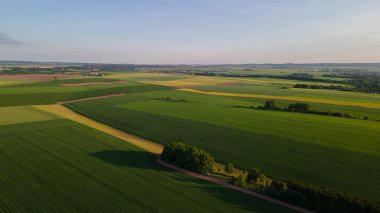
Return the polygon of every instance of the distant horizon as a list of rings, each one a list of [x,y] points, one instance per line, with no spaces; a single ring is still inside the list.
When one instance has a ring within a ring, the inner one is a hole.
[[[11,60],[46,61],[63,61],[117,64],[238,64],[255,63],[259,64],[272,63],[370,63],[380,60],[380,21],[380,1],[368,0],[359,1],[355,0],[286,0],[282,1],[270,0],[194,0],[190,1],[168,0],[145,0],[135,1],[113,0],[106,1],[96,0],[63,1],[37,0],[33,1],[25,0],[3,0],[0,16],[0,58]]]
[[[136,63],[109,63],[97,62],[75,61],[51,61],[23,60],[4,60],[0,59],[0,66],[2,62],[3,63],[13,63],[11,62],[18,63],[31,63],[42,64],[46,63],[49,64],[53,63],[60,64],[58,63],[67,64],[91,64],[96,65],[100,64],[107,65],[132,65],[145,66],[143,65],[152,66],[172,66],[176,65],[197,66],[206,66],[229,65],[233,65],[231,66],[238,65],[321,65],[326,64],[324,65],[333,64],[338,65],[340,64],[345,65],[343,64],[350,65],[361,64],[366,65],[373,64],[380,65],[380,62],[324,62],[296,63],[291,62],[283,63],[226,63],[204,64],[185,64],[167,63],[163,64],[153,63],[146,63],[142,64]]]

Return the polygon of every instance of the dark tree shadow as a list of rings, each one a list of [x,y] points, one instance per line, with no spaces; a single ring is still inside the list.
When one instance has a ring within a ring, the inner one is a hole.
[[[107,163],[113,164],[116,165],[129,167],[136,168],[159,170],[161,168],[156,166],[157,165],[156,161],[157,157],[153,154],[143,151],[134,151],[112,150],[103,150],[103,151],[92,153],[89,156],[97,158]]]
[[[119,166],[155,170],[161,172],[165,171],[173,179],[180,182],[187,182],[189,187],[196,188],[221,200],[234,206],[238,209],[247,211],[264,212],[293,212],[288,209],[282,208],[275,205],[240,192],[238,192],[210,182],[185,175],[157,163],[157,156],[153,154],[143,151],[133,151],[111,150],[103,150],[105,151],[96,152],[89,155],[89,156],[97,158],[107,163]]]

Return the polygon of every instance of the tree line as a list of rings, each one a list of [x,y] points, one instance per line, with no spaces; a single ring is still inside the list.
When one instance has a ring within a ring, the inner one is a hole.
[[[349,113],[336,112],[328,111],[320,111],[312,110],[309,105],[309,104],[304,103],[300,103],[290,104],[285,108],[281,108],[276,105],[275,101],[271,100],[269,100],[265,102],[264,106],[258,106],[257,109],[272,110],[279,110],[297,112],[303,113],[307,113],[321,115],[332,116],[337,117],[341,117],[355,119],[371,120],[376,121],[380,121],[380,119],[373,119],[367,116],[360,117],[358,116],[353,115]],[[255,108],[252,106],[248,108]]]
[[[251,169],[237,177],[233,177],[231,181],[234,184],[239,186],[257,191],[269,196],[292,204],[318,212],[331,212],[354,213],[376,213],[380,212],[380,202],[366,199],[362,199],[331,189],[322,186],[318,187],[295,181],[284,181],[273,178],[269,178],[258,169]]]
[[[357,198],[341,192],[321,186],[319,187],[313,186],[297,181],[286,181],[277,179],[266,175],[258,169],[251,169],[242,173],[236,177],[232,175],[234,173],[234,167],[232,163],[227,163],[224,169],[227,174],[232,176],[231,183],[238,186],[257,191],[268,196],[305,208],[315,211],[320,212],[369,213],[375,213],[380,212],[380,202],[376,201]],[[215,160],[210,154],[199,148],[181,143],[166,144],[161,155],[162,159],[181,167],[197,172],[205,174],[212,173]]]

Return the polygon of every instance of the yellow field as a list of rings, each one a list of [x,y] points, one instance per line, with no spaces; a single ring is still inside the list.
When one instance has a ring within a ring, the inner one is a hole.
[[[213,77],[197,76],[191,76],[191,77],[183,79],[176,80],[158,81],[142,81],[142,83],[151,84],[153,84],[165,86],[176,86],[174,87],[183,86],[192,86],[211,85],[216,85],[231,82],[237,82],[235,79],[234,81],[224,78]]]
[[[137,77],[148,77],[165,76],[172,76],[172,74],[153,73],[123,73],[121,74],[114,74],[106,76],[106,78],[113,78],[120,79],[118,78],[124,79],[122,78]]]
[[[27,106],[13,106],[11,107],[0,107],[0,125],[6,125],[22,123],[41,121],[56,119],[54,118],[56,117],[48,115],[45,113],[37,112],[33,110],[29,109],[31,108]]]
[[[184,91],[197,93],[222,96],[237,97],[255,98],[266,99],[284,100],[291,101],[312,102],[316,103],[329,104],[335,105],[350,106],[362,107],[369,108],[380,109],[380,104],[378,103],[367,103],[352,101],[335,100],[318,98],[295,97],[293,96],[278,96],[270,95],[248,94],[229,93],[221,92],[209,92],[193,89],[183,88],[185,89],[177,89],[180,91]]]
[[[29,83],[33,81],[30,81],[26,80],[10,79],[1,79],[0,77],[0,86],[4,86],[17,84],[24,83]]]
[[[69,119],[82,124],[90,127],[128,142],[137,146],[149,152],[156,154],[161,154],[163,147],[162,145],[150,141],[121,131],[109,126],[93,120],[78,114],[67,108],[61,105],[57,104],[51,105],[36,105],[32,107],[37,110],[41,110],[52,114],[57,115],[63,118]]]

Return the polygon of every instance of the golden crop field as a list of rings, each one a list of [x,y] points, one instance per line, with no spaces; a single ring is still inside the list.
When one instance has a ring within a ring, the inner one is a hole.
[[[368,103],[352,101],[335,100],[319,98],[296,97],[294,96],[278,96],[270,95],[248,94],[229,93],[225,92],[208,92],[195,89],[186,88],[182,88],[177,90],[184,91],[205,94],[222,96],[251,98],[270,99],[280,100],[295,101],[308,102],[317,103],[328,104],[346,106],[353,106],[369,108],[380,109],[380,104],[376,103]]]

